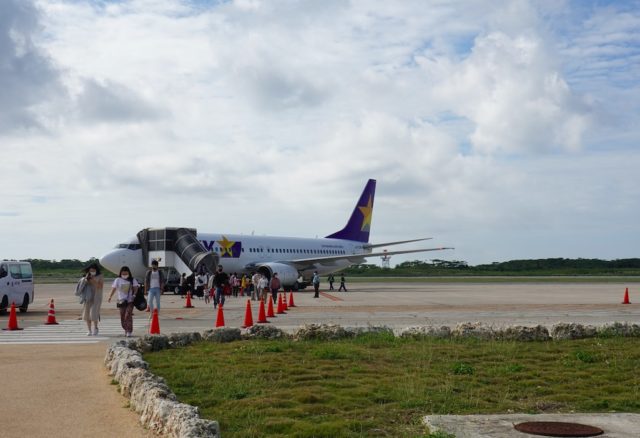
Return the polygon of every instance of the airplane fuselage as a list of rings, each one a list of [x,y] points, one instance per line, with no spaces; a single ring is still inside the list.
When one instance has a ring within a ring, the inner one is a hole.
[[[306,263],[297,271],[307,279],[316,270],[320,276],[341,270],[359,261],[359,256],[363,257],[372,250],[364,248],[362,242],[325,238],[304,238],[207,233],[197,233],[197,238],[207,250],[216,254],[219,258],[219,262],[227,273],[250,274],[263,264],[286,264],[292,261],[323,257],[353,256],[353,262],[347,259],[318,261]],[[134,277],[142,279],[148,268],[143,263],[142,251],[139,247],[137,238],[122,244],[103,257],[101,261],[109,270],[117,272],[121,266],[129,266]],[[181,273],[191,273],[185,269],[177,269]]]

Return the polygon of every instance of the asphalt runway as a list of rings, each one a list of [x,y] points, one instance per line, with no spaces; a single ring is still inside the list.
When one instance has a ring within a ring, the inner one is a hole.
[[[270,324],[289,330],[311,323],[332,323],[351,326],[385,325],[396,329],[421,325],[454,325],[458,323],[480,321],[494,326],[552,324],[559,322],[574,322],[598,325],[615,321],[640,322],[640,283],[456,283],[370,283],[348,284],[349,292],[323,291],[320,298],[314,299],[311,289],[294,294],[296,308],[271,320]],[[86,332],[80,318],[80,307],[74,295],[74,284],[37,284],[35,301],[26,314],[18,313],[19,325],[31,333],[37,329],[45,333],[41,327],[47,316],[49,300],[54,298],[57,319],[66,330],[81,336]],[[160,316],[161,332],[166,333],[188,331],[202,331],[213,327],[216,315],[212,304],[206,304],[202,299],[193,299],[194,309],[184,309],[185,300],[172,294],[163,294]],[[114,303],[107,303],[108,289],[106,289],[102,312],[105,328],[99,338],[91,341],[110,341],[120,336],[119,315]],[[225,322],[227,327],[239,327],[243,325],[248,297],[228,297],[224,307]],[[134,333],[140,336],[149,330],[149,313],[135,311],[134,317]],[[632,305],[621,305],[625,287],[629,287]],[[251,300],[252,316],[257,321],[258,303]],[[47,326],[46,333],[61,332],[63,327]],[[0,332],[0,343],[7,340],[7,332]],[[0,325],[6,327],[7,315],[0,317]],[[20,334],[12,333],[13,339],[20,338]]]

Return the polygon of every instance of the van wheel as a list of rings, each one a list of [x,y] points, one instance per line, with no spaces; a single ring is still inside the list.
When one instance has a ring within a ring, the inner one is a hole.
[[[22,313],[23,313],[27,312],[29,304],[29,295],[25,293],[22,305],[19,307],[19,311]]]
[[[8,306],[8,298],[5,294],[0,302],[0,314],[2,314],[6,313]]]

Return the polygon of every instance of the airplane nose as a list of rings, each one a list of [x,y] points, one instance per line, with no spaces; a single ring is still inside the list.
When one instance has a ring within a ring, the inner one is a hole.
[[[107,269],[113,273],[117,273],[119,269],[121,264],[122,264],[120,251],[112,251],[100,258],[100,264]]]

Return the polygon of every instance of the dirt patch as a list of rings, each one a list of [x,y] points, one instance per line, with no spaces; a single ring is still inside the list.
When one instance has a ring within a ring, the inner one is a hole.
[[[117,387],[110,384],[111,380],[102,364],[106,352],[105,343],[83,345],[0,345],[0,374],[3,378],[0,404],[4,418],[12,420],[3,422],[2,431],[3,436],[54,437],[66,438],[70,436],[113,437],[154,437],[139,424],[138,415],[126,407],[127,400],[117,392]]]

